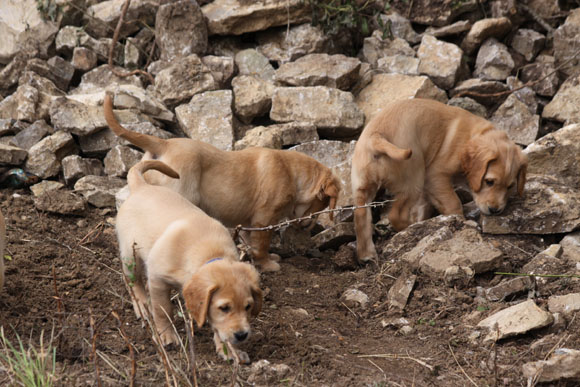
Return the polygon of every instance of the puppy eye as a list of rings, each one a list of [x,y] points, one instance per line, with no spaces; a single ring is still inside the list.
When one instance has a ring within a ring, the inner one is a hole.
[[[222,306],[220,306],[219,309],[224,313],[228,313],[230,310],[230,306],[226,305]]]
[[[252,305],[250,304],[248,304],[245,308],[246,311],[249,311],[251,309]]]
[[[515,185],[515,183],[513,183],[509,185],[508,188],[510,191]]]
[[[490,179],[485,179],[485,183],[488,187],[492,187],[494,184],[494,180]]]

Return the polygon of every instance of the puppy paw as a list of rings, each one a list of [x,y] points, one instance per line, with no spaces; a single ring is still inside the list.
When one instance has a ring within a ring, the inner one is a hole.
[[[179,338],[172,328],[169,328],[164,331],[159,333],[160,338],[163,346],[176,345],[180,344],[179,343]]]
[[[250,359],[248,354],[246,352],[242,351],[237,351],[238,356],[241,364],[248,364],[250,363]]]
[[[257,262],[257,263],[260,267],[263,272],[269,272],[280,271],[280,264],[272,260],[268,259],[269,260],[265,260]]]
[[[281,258],[278,254],[271,253],[270,255],[269,253],[270,259],[270,260],[276,262],[280,262]]]
[[[234,361],[235,357],[231,353],[225,354],[224,351],[223,346],[219,346],[221,347],[216,347],[216,351],[218,355],[222,360],[227,361]],[[243,351],[237,350],[236,351],[237,357],[239,358],[239,362],[242,364],[248,364],[250,363],[250,359],[247,353]]]

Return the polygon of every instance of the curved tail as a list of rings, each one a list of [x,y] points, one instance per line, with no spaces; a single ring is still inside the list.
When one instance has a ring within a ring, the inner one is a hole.
[[[179,174],[176,172],[166,164],[158,160],[143,160],[138,163],[131,168],[128,173],[127,178],[128,184],[131,191],[140,186],[148,184],[147,183],[144,178],[143,174],[148,170],[153,169],[158,171],[172,178],[176,179],[180,178]]]
[[[128,130],[119,124],[113,112],[113,104],[110,96],[107,92],[105,95],[103,107],[104,107],[104,115],[107,123],[112,131],[118,136],[130,142],[136,146],[157,156],[161,155],[165,149],[165,140],[149,135],[134,132]]]
[[[412,150],[400,148],[379,135],[375,135],[377,136],[373,136],[371,143],[374,150],[381,153],[385,154],[392,159],[399,161],[408,160],[412,155]]]

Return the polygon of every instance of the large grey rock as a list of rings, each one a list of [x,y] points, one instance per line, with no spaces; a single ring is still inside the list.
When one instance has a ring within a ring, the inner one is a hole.
[[[139,162],[143,156],[143,153],[127,146],[117,145],[107,153],[104,159],[104,171],[106,175],[116,177],[126,177],[127,174],[130,168]]]
[[[312,141],[317,141],[319,137],[315,125],[307,123],[297,122],[291,122],[291,123],[272,125],[266,127],[260,126],[251,129],[245,133],[244,137],[240,140],[236,141],[234,149],[239,150],[251,147],[263,147],[275,149],[281,149],[284,147]]]
[[[484,327],[489,329],[489,333],[484,340],[487,341],[494,341],[526,333],[531,330],[542,328],[549,325],[553,322],[553,318],[552,314],[537,306],[533,300],[528,300],[502,310],[492,315],[478,323],[477,327]]]
[[[371,36],[364,39],[363,47],[360,53],[360,57],[366,62],[370,63],[374,67],[376,67],[379,59],[385,56],[391,56],[402,55],[411,57],[415,57],[416,53],[411,47],[408,42],[403,39],[396,37],[392,39],[383,39],[382,34],[379,30],[375,30]]]
[[[272,101],[272,97],[275,87],[273,84],[258,77],[249,75],[241,75],[236,77],[232,81],[232,87],[234,95],[234,107],[236,115],[243,123],[250,123],[254,118],[263,116],[270,111]]]
[[[208,41],[208,33],[203,14],[197,2],[189,0],[181,0],[160,5],[156,15],[155,26],[156,41],[161,53],[161,60],[171,60],[177,57],[183,57],[193,54],[202,55],[206,53]]]
[[[555,313],[561,313],[567,315],[572,314],[580,310],[580,293],[573,293],[559,296],[551,296],[548,300],[548,308],[550,312]]]
[[[509,32],[512,26],[511,21],[505,17],[499,18],[489,18],[480,20],[474,23],[470,30],[463,40],[461,47],[465,53],[469,55],[476,51],[479,46],[486,40],[491,37],[500,39]]]
[[[256,49],[271,61],[275,61],[280,65],[297,59],[302,56],[313,53],[330,52],[330,40],[319,26],[313,26],[309,23],[290,27],[289,29],[285,28],[271,29],[261,32],[257,36],[259,45]]]
[[[195,53],[186,57],[174,60],[170,66],[160,71],[157,75],[154,89],[159,99],[168,106],[171,107],[190,99],[193,95],[210,90],[214,90],[217,86],[210,70]]]
[[[55,131],[43,120],[38,120],[29,126],[18,133],[10,140],[10,144],[17,147],[28,150],[29,149],[47,135]]]
[[[485,80],[498,80],[503,81],[510,75],[515,65],[515,64],[506,46],[498,41],[494,38],[489,38],[481,46],[478,52],[475,67],[474,75]]]
[[[498,128],[507,132],[510,139],[518,144],[524,145],[528,145],[535,141],[538,135],[540,124],[540,119],[539,115],[531,114],[529,107],[519,100],[515,94],[511,94],[504,102],[494,113],[490,120]]]
[[[49,120],[49,107],[54,99],[64,94],[49,80],[27,70],[21,77],[19,81],[20,85],[13,94],[10,95],[0,102],[0,119],[11,119],[32,122],[39,120]]]
[[[521,28],[523,29],[518,29],[511,39],[511,47],[517,52],[524,56],[527,61],[532,61],[536,56],[543,48],[546,40],[545,36],[531,29],[525,29]]]
[[[111,31],[114,31],[120,17],[125,0],[106,0],[89,6],[84,15],[87,31],[92,35],[96,37],[108,37],[112,35]],[[124,17],[124,22],[120,31],[120,37],[125,37],[139,30],[142,25],[153,25],[155,20],[155,15],[159,2],[155,0],[132,0],[127,12]]]
[[[580,109],[577,108],[580,106],[580,73],[568,78],[562,85],[550,103],[543,109],[542,117],[546,119],[550,119],[565,123],[566,125],[574,123],[580,123]]]
[[[19,1],[2,1],[0,4],[0,36],[2,36],[2,44],[0,44],[0,64],[8,64],[16,54],[22,51],[38,51],[41,55],[46,56],[47,51],[53,40],[58,30],[57,23],[44,19],[37,8],[38,2],[34,0],[23,0]]]
[[[25,165],[25,169],[29,172],[43,179],[57,175],[61,169],[61,160],[66,156],[77,153],[77,148],[74,140],[71,134],[62,131],[58,131],[52,135],[46,137],[28,150],[28,158]]]
[[[541,79],[543,80],[531,86],[534,91],[539,95],[547,97],[553,97],[558,90],[559,80],[557,73],[555,70],[555,57],[544,55],[539,55],[535,63],[530,64],[523,67],[520,72],[520,77],[523,82],[528,82]]]
[[[438,86],[444,89],[449,89],[453,87],[458,78],[462,64],[463,58],[463,51],[456,45],[439,40],[432,36],[428,35],[424,35],[418,50],[417,55],[420,60],[419,67],[419,72],[429,76],[432,81]]]
[[[525,104],[532,115],[538,113],[539,103],[539,99],[534,91],[529,87],[524,87],[524,84],[518,79],[514,76],[511,76],[506,79],[507,84],[511,90],[514,90],[513,94],[524,104]]]
[[[476,78],[472,78],[459,83],[455,88],[450,91],[450,97],[457,97],[466,96],[472,98],[481,103],[488,106],[497,104],[507,98],[507,95],[499,96],[492,94],[500,93],[509,90],[509,88],[505,83],[497,81],[487,81]]]
[[[7,95],[14,87],[18,85],[19,79],[22,75],[24,71],[27,62],[33,54],[32,52],[20,52],[4,67],[0,68],[0,92],[3,95]]]
[[[28,152],[24,149],[14,146],[3,144],[0,143],[0,165],[21,165],[24,161],[28,155]]]
[[[65,157],[62,161],[62,165],[63,175],[68,186],[71,185],[81,178],[88,175],[103,175],[103,166],[100,160],[97,159],[83,158],[77,155],[72,155]]]
[[[572,9],[564,24],[560,25],[554,32],[553,37],[554,56],[556,59],[556,67],[564,63],[565,62],[569,63],[560,70],[567,76],[571,76],[578,73],[580,66],[580,58],[577,54],[578,49],[577,44],[580,33],[580,8]]]
[[[542,360],[534,362],[528,362],[523,365],[523,376],[528,379],[540,383],[552,382],[561,380],[580,381],[580,367],[577,365],[580,364],[580,351],[574,349],[558,348],[548,360]]]
[[[231,150],[233,147],[234,135],[233,96],[231,90],[218,90],[205,92],[194,96],[189,103],[178,106],[175,110],[177,119],[182,130],[191,138],[209,143],[222,150]]]
[[[82,195],[87,201],[89,203],[96,207],[115,207],[115,194],[127,183],[124,179],[106,176],[94,176],[90,175],[81,178],[74,184],[74,190]]]
[[[152,96],[151,96],[149,92],[142,88],[134,85],[120,85],[113,90],[113,106],[117,109],[135,109],[149,116],[168,122],[173,122],[175,118],[174,114],[168,109],[158,100]]]
[[[506,209],[500,215],[492,216],[482,216],[481,224],[483,232],[494,234],[549,234],[570,232],[580,227],[580,191],[571,187],[564,181],[553,176],[541,175],[530,175],[525,188],[525,198],[512,198]]]
[[[41,76],[50,80],[61,90],[66,91],[74,74],[74,67],[70,63],[59,57],[55,56],[46,61],[39,58],[34,58],[28,61],[25,70],[34,72]]]
[[[233,57],[221,56],[208,55],[201,58],[202,62],[209,68],[219,90],[220,89],[228,88],[229,85],[236,71],[235,64]]]
[[[534,143],[529,145],[524,151],[527,156],[529,161],[528,172],[536,174],[544,174],[556,177],[564,181],[571,187],[580,189],[580,124],[574,124],[562,128],[541,138]]]
[[[309,6],[301,0],[266,0],[257,2],[238,0],[216,0],[202,7],[203,14],[207,18],[209,33],[211,35],[217,34],[222,35],[239,35],[244,33],[260,31],[273,27],[282,25],[303,23],[309,20],[310,14]]]
[[[365,124],[369,122],[376,113],[389,103],[398,100],[413,98],[423,98],[434,99],[444,103],[447,102],[447,98],[446,93],[435,85],[428,77],[422,76],[411,76],[399,74],[377,74],[373,78],[371,83],[362,90],[356,98],[356,102],[359,107],[365,114]]]
[[[364,115],[354,102],[353,94],[332,88],[317,86],[315,87],[296,87],[292,88],[280,87],[275,90],[272,99],[272,108],[270,112],[270,118],[277,122],[303,121],[316,125],[322,135],[335,138],[350,137],[360,133],[364,120]]]
[[[344,90],[349,90],[353,84],[357,81],[361,64],[360,60],[339,54],[335,55],[321,54],[310,54],[297,59],[296,61],[285,64],[279,67],[273,79],[283,85],[296,86],[325,86],[332,87]]]
[[[255,49],[246,49],[240,51],[235,55],[234,59],[240,75],[250,75],[258,77],[266,81],[270,82],[274,80],[275,71],[273,67],[270,63],[267,57],[266,57]]]

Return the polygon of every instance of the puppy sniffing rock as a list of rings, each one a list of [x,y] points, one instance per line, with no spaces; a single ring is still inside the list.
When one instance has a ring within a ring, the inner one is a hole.
[[[235,345],[246,340],[251,334],[250,319],[260,313],[262,302],[262,292],[259,286],[259,274],[252,265],[240,262],[237,249],[227,229],[218,221],[210,217],[176,192],[166,187],[149,185],[142,175],[149,170],[155,170],[173,179],[180,178],[177,173],[161,161],[149,160],[136,164],[128,173],[128,183],[131,194],[118,211],[116,226],[124,274],[132,282],[133,306],[138,317],[142,317],[147,300],[145,277],[147,282],[154,322],[164,345],[179,342],[171,320],[173,309],[169,294],[173,288],[181,290],[187,307],[198,326],[202,327],[207,319],[213,330],[216,350],[221,357],[226,358],[222,343],[227,342]],[[240,352],[240,358],[246,362],[250,361],[247,354]]]
[[[144,174],[150,184],[166,186],[179,193],[208,214],[230,227],[242,226],[262,227],[278,223],[286,218],[295,218],[305,216],[328,207],[335,208],[341,186],[340,181],[331,170],[314,159],[299,152],[261,148],[250,148],[238,151],[223,151],[203,142],[187,138],[160,139],[153,136],[136,133],[123,128],[114,117],[111,98],[107,93],[104,103],[104,113],[108,124],[115,134],[146,151],[144,159],[156,159],[164,162],[181,175],[179,179],[173,179],[154,170]],[[250,237],[251,251],[255,262],[265,271],[279,270],[277,254],[269,254],[271,231],[254,231]]]
[[[426,219],[431,216],[433,208],[441,214],[463,214],[462,205],[454,189],[453,178],[466,178],[476,204],[484,215],[500,214],[506,206],[511,193],[516,191],[522,196],[526,179],[527,159],[518,146],[510,140],[505,132],[497,129],[488,121],[460,108],[449,106],[433,100],[421,99],[411,99],[394,102],[388,105],[371,120],[364,129],[355,147],[351,171],[353,196],[355,205],[360,206],[372,200],[379,189],[386,188],[395,196],[388,217],[395,230],[402,230],[412,223]],[[377,254],[372,239],[372,228],[370,210],[362,208],[355,210],[355,225],[358,259],[363,262],[376,258]]]

